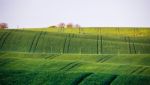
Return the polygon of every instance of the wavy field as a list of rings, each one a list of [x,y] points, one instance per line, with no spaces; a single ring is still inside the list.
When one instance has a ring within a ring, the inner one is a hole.
[[[0,30],[0,85],[111,85],[150,85],[150,29],[146,28],[141,29],[139,28],[83,28],[79,29],[75,28],[74,29],[46,28],[39,29],[31,29],[9,30]]]

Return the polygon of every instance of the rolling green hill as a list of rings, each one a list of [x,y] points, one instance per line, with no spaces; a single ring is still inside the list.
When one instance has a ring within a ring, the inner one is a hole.
[[[34,32],[36,31],[20,30],[7,30],[3,31],[0,31],[0,51],[6,51],[25,52],[36,53],[40,52],[45,53],[65,53],[84,54],[145,54],[150,53],[150,49],[149,51],[150,45],[150,40],[149,36],[146,36],[148,33],[143,36],[129,36],[123,35],[125,36],[117,35],[112,35],[108,34],[104,35],[103,33],[102,35],[100,34],[101,33],[92,35],[93,34],[80,34],[52,32],[42,31]],[[129,32],[132,30],[128,30]],[[112,32],[114,31],[113,29]],[[17,43],[17,47],[16,45]]]
[[[5,30],[0,30],[0,85],[111,85],[150,85],[150,29],[146,28],[141,29],[139,28],[83,28],[79,29],[75,28],[74,29],[46,28],[39,29],[35,29]]]

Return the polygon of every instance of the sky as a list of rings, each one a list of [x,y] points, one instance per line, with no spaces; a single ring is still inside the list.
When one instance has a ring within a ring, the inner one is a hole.
[[[6,22],[10,28],[14,28],[18,27],[22,28],[35,27],[47,27],[51,25],[56,25],[61,22],[68,23],[79,24],[84,27],[135,27],[150,27],[150,0],[0,0],[0,22]]]

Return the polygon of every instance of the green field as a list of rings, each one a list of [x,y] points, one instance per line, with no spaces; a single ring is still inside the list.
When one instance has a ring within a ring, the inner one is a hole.
[[[80,28],[82,29],[74,28],[53,28],[23,29],[15,30],[17,29],[7,30],[0,30],[0,85],[150,85],[150,28],[102,28]]]

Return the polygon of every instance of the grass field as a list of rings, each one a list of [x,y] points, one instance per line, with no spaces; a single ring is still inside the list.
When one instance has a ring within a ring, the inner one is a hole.
[[[106,28],[83,28],[79,29],[75,28],[74,29],[50,28],[32,29],[25,29],[15,30],[17,29],[9,30],[0,30],[0,85],[150,85],[150,28]]]

